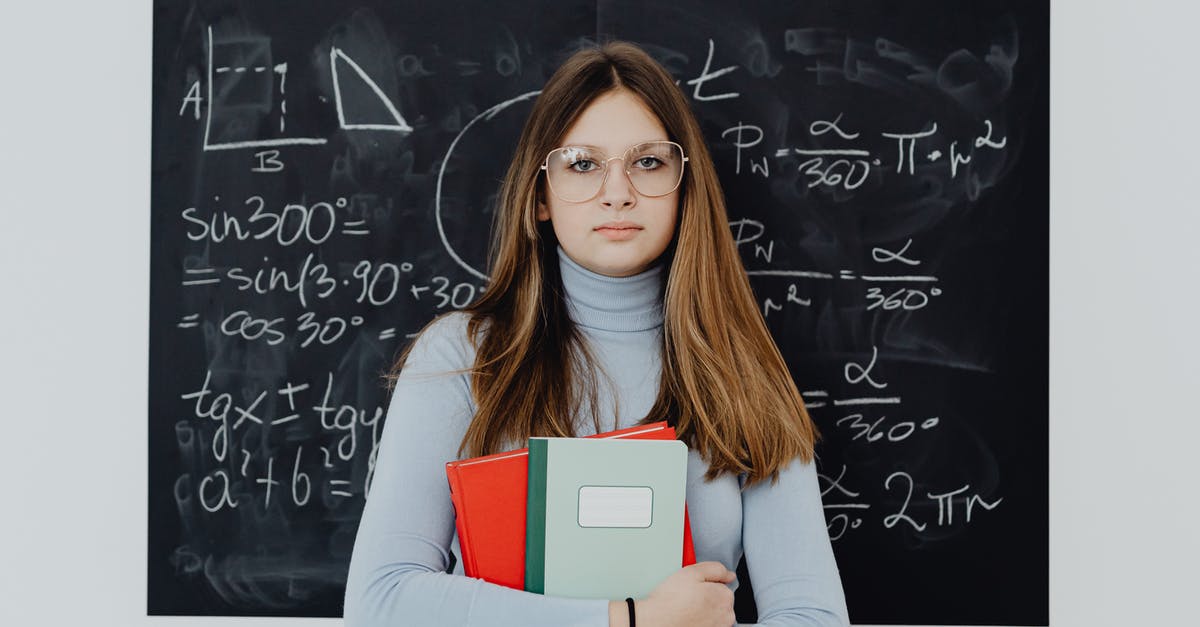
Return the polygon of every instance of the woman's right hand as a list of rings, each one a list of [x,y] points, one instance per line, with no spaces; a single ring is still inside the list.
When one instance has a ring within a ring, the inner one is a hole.
[[[642,627],[730,627],[736,623],[734,611],[734,593],[725,585],[736,580],[736,574],[719,562],[707,561],[684,567],[664,580],[644,599],[634,602],[638,625]]]

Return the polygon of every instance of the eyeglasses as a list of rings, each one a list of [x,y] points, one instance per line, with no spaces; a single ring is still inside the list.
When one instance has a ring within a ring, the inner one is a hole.
[[[597,148],[589,146],[564,146],[550,152],[541,167],[547,174],[547,180],[552,192],[563,201],[575,203],[591,200],[600,192],[607,178],[609,161],[619,158],[632,185],[639,194],[650,197],[664,196],[677,189],[682,179],[684,164],[688,160],[679,144],[671,141],[649,141],[632,146],[620,157],[609,157]]]

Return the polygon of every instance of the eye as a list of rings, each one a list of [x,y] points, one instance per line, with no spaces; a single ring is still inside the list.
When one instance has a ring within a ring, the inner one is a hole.
[[[595,162],[585,159],[581,159],[570,164],[568,167],[573,171],[582,173],[594,171],[598,166]]]
[[[661,165],[662,165],[662,161],[656,157],[650,156],[645,156],[638,159],[634,162],[635,167],[648,170],[655,169]]]

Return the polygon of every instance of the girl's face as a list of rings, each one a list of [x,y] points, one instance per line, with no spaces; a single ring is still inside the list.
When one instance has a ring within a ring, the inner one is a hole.
[[[622,88],[599,96],[589,105],[561,139],[559,146],[592,146],[613,159],[607,163],[608,174],[600,190],[592,199],[580,202],[567,202],[558,197],[543,180],[542,200],[538,202],[536,216],[539,221],[550,220],[560,245],[573,261],[596,273],[614,277],[632,276],[648,268],[667,249],[674,233],[678,210],[679,188],[663,196],[644,196],[633,186],[619,159],[630,147],[649,141],[668,140],[667,133],[658,118],[633,94]]]

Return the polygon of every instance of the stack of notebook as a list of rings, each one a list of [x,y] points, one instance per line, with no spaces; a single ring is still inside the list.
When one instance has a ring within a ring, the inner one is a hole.
[[[664,421],[583,438],[529,438],[530,448],[446,464],[465,574],[507,587],[556,596],[605,599],[646,596],[656,584],[682,566],[696,563],[685,505],[687,448]]]

